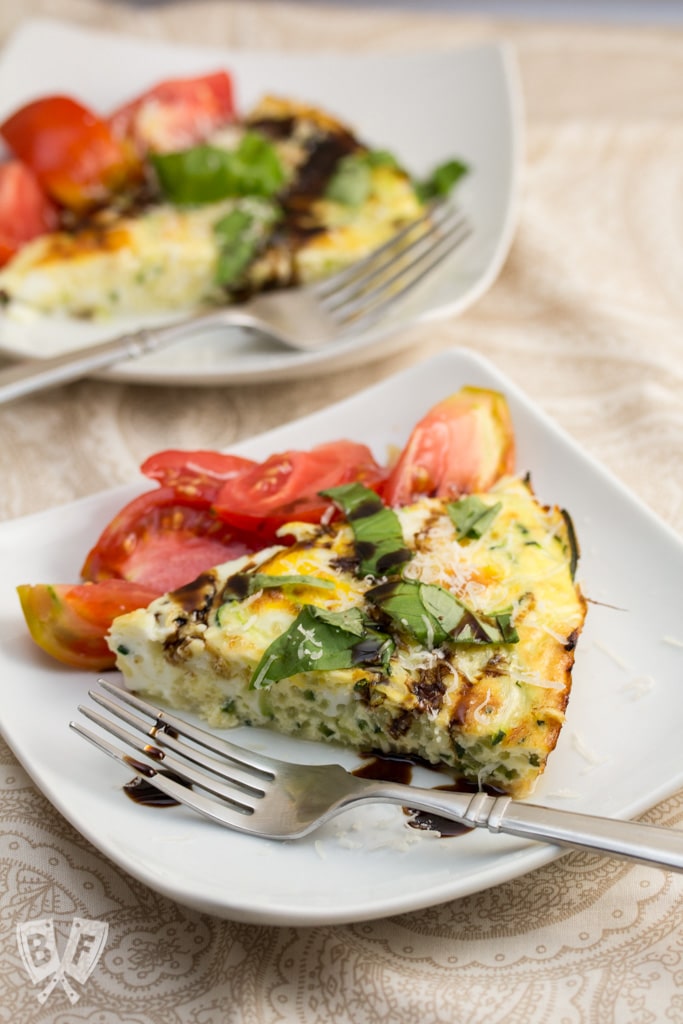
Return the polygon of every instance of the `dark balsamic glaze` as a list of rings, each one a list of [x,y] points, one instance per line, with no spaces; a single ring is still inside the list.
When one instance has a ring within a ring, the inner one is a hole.
[[[164,807],[177,806],[180,802],[173,797],[157,788],[150,780],[160,773],[152,767],[127,755],[124,760],[133,768],[148,778],[142,778],[137,775],[123,786],[124,793],[136,803],[146,806]],[[162,762],[165,756],[164,752],[154,745],[145,745],[145,754],[155,761]],[[162,722],[158,721],[151,733],[165,732],[171,735],[178,735],[173,729]],[[179,784],[191,789],[191,784],[172,772],[165,770],[163,774]]]
[[[409,818],[408,823],[410,827],[420,830],[439,832],[440,838],[452,838],[474,831],[471,827],[464,825],[431,812],[404,807],[403,811]],[[476,784],[471,786],[462,780],[453,784],[434,787],[436,790],[456,792],[478,792]]]
[[[124,793],[134,802],[143,806],[164,807],[179,806],[179,801],[158,789],[151,783],[137,776],[123,786]]]
[[[413,768],[421,763],[413,759],[396,756],[379,755],[372,753],[365,755],[369,760],[358,768],[352,771],[353,775],[360,778],[410,785],[413,777]],[[424,811],[404,806],[403,811],[408,818],[408,825],[414,829],[438,832],[441,838],[452,838],[474,831],[470,827],[442,817],[432,812]],[[434,788],[434,790],[476,794],[481,788],[476,784],[463,779]],[[492,787],[482,786],[483,790],[494,795],[500,795],[500,791]],[[437,765],[425,764],[431,770],[439,770]]]
[[[353,775],[357,777],[372,780],[386,781],[408,785],[411,783],[412,779],[414,763],[406,758],[394,757],[383,755],[367,755],[371,758],[365,763],[352,771]]]
[[[351,650],[351,660],[354,665],[362,665],[375,664],[379,661],[386,642],[386,637],[364,636]]]

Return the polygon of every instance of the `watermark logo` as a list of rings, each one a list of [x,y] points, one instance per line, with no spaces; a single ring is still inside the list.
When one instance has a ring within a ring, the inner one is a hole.
[[[94,969],[104,949],[108,933],[108,923],[100,921],[74,918],[61,961],[58,953],[53,919],[48,918],[17,924],[17,942],[24,965],[34,984],[44,986],[36,997],[43,1005],[57,985],[61,986],[73,1006],[81,996],[68,981],[68,976],[83,985]]]

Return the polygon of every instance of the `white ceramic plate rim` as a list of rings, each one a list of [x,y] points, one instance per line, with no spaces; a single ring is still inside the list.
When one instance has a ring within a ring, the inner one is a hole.
[[[299,843],[270,843],[224,831],[178,808],[170,812],[138,807],[122,796],[122,770],[66,729],[94,677],[49,665],[28,639],[13,589],[17,583],[74,579],[73,568],[108,517],[147,484],[141,482],[0,526],[0,554],[5,570],[0,585],[0,619],[7,640],[0,652],[0,704],[3,735],[38,786],[71,823],[109,858],[150,887],[182,903],[220,916],[262,924],[305,925],[340,923],[397,914],[460,897],[520,875],[558,856],[558,849],[478,832],[456,840],[439,840],[409,831],[397,809],[369,807],[349,812]],[[380,458],[389,444],[400,443],[419,416],[442,397],[466,383],[500,389],[508,397],[516,427],[520,472],[530,466],[538,498],[570,508],[584,546],[580,577],[585,592],[601,604],[592,605],[579,648],[567,723],[534,798],[536,802],[618,817],[632,817],[683,786],[676,727],[683,704],[680,682],[683,648],[663,640],[681,633],[680,580],[683,576],[683,548],[680,539],[544,416],[515,385],[480,357],[454,349],[391,378],[339,404],[234,447],[257,458],[289,446],[308,447],[311,435],[322,440],[361,432]],[[297,760],[356,762],[353,756],[324,745],[304,743],[244,728],[233,734],[237,741]],[[651,675],[653,688],[634,696],[629,688]]]
[[[120,364],[105,373],[110,378],[155,384],[208,385],[300,377],[377,358],[410,344],[413,335],[406,329],[418,323],[459,315],[485,293],[495,280],[509,251],[516,222],[522,151],[522,104],[515,59],[508,45],[497,43],[473,44],[451,51],[430,53],[360,54],[263,53],[196,48],[108,34],[46,19],[25,22],[0,55],[0,112],[2,116],[36,94],[35,77],[27,76],[23,69],[41,64],[40,93],[66,89],[106,109],[163,75],[189,73],[220,65],[234,68],[238,89],[242,76],[251,101],[277,78],[279,91],[296,95],[302,66],[318,77],[314,100],[346,117],[362,131],[370,116],[358,114],[358,99],[353,99],[353,86],[341,93],[333,78],[320,85],[323,60],[328,74],[368,84],[376,68],[409,72],[411,68],[426,70],[428,61],[440,70],[431,88],[429,75],[404,75],[423,84],[425,107],[437,106],[437,84],[463,74],[467,90],[458,89],[449,108],[449,121],[432,127],[427,134],[395,118],[401,99],[375,100],[378,111],[372,114],[374,138],[381,108],[392,121],[381,144],[393,145],[410,167],[420,170],[456,153],[479,164],[458,192],[464,209],[469,213],[474,232],[441,273],[378,329],[318,352],[295,353],[234,331],[229,344],[217,334],[205,335],[200,348],[189,340],[162,354]],[[102,324],[52,321],[42,318],[22,325],[0,314],[0,349],[16,357],[35,357],[38,344],[45,356],[169,319],[156,316],[124,317]],[[92,69],[116,60],[127,67],[127,86],[105,87]],[[475,120],[459,96],[464,91],[477,98],[482,115]],[[461,152],[458,135],[471,135],[471,145]],[[434,150],[426,162],[423,154],[427,144]],[[268,73],[269,64],[277,69],[277,75]],[[56,63],[51,55],[63,55]]]

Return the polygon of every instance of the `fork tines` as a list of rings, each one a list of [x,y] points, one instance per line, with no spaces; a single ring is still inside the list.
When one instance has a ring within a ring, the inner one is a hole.
[[[268,760],[148,704],[133,694],[104,680],[98,682],[112,697],[91,689],[89,696],[109,713],[128,725],[133,732],[90,707],[79,705],[79,712],[137,754],[131,757],[104,738],[76,722],[70,722],[71,728],[98,748],[129,768],[138,776],[172,798],[224,824],[239,828],[239,818],[253,813],[255,803],[264,798],[267,784],[276,776]],[[144,717],[134,713],[129,707],[141,712]],[[210,794],[207,798],[200,791]]]
[[[314,293],[322,309],[340,325],[358,330],[369,327],[387,313],[393,304],[417,286],[471,234],[471,226],[463,214],[448,202],[434,205],[420,217],[408,224],[372,253],[322,282],[314,286]]]

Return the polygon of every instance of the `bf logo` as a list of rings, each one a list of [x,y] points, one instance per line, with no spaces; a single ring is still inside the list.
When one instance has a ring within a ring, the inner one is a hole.
[[[24,965],[34,984],[44,984],[37,997],[41,1004],[45,1002],[55,987],[60,983],[72,1005],[81,997],[67,979],[67,974],[82,985],[93,971],[104,949],[108,932],[108,923],[74,917],[62,960],[58,955],[53,919],[44,919],[17,924],[17,942]]]

